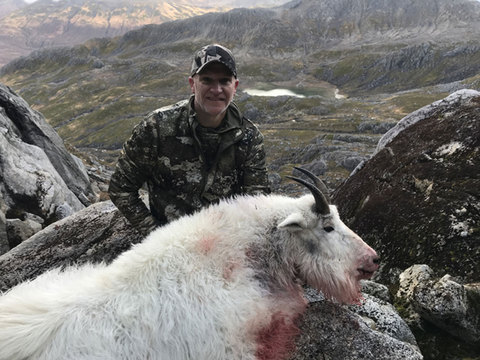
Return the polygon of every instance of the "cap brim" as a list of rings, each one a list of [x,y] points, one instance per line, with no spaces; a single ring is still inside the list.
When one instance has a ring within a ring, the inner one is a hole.
[[[220,60],[216,59],[213,59],[205,63],[197,69],[191,74],[192,76],[196,74],[198,74],[205,69],[205,68],[214,63],[218,63],[223,65],[235,78],[237,77],[234,71],[226,64]]]

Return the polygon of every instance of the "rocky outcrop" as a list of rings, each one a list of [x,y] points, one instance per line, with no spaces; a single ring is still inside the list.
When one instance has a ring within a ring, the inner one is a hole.
[[[449,275],[438,278],[428,265],[414,265],[403,272],[400,276],[399,290],[396,295],[396,302],[402,307],[404,316],[407,322],[421,340],[423,344],[423,351],[426,359],[449,359],[473,357],[480,354],[480,283],[463,284]],[[457,343],[461,341],[461,347]]]
[[[310,305],[301,325],[302,333],[297,343],[297,350],[292,358],[296,360],[317,358],[322,355],[327,359],[357,359],[361,356],[387,360],[423,359],[416,346],[415,340],[402,319],[393,311],[393,307],[376,297],[385,292],[381,285],[370,283],[365,287],[372,295],[366,295],[365,305],[347,308],[324,300],[322,296],[310,289],[306,289]],[[51,268],[91,262],[109,262],[133,244],[141,241],[141,237],[129,224],[110,201],[105,201],[94,204],[45,228],[0,258],[0,291],[4,291],[23,281],[33,278]]]
[[[3,205],[1,209],[0,234],[7,234],[9,248],[13,247],[47,225],[80,210],[90,203],[94,198],[89,179],[82,162],[68,152],[59,136],[46,122],[42,115],[32,110],[25,101],[14,93],[11,89],[0,84],[0,192]],[[6,249],[0,245],[0,249]]]
[[[69,188],[85,205],[89,204],[88,197],[92,195],[92,192],[89,179],[84,168],[74,156],[67,151],[64,145],[63,141],[53,128],[47,123],[42,115],[31,108],[24,99],[19,96],[10,88],[0,83],[0,107],[3,108],[5,116],[10,123],[9,127],[16,130],[11,133],[16,135],[22,142],[38,147],[46,154],[48,159]]]
[[[480,234],[479,230],[480,216],[480,180],[478,176],[480,142],[480,93],[473,91],[460,91],[442,100],[415,112],[403,119],[380,140],[377,153],[339,187],[333,196],[346,223],[363,237],[365,241],[381,254],[383,266],[379,274],[382,282],[395,283],[400,270],[419,263],[428,265],[436,272],[453,275],[467,281],[477,281],[479,276],[478,267],[480,260]]]
[[[0,254],[7,252],[10,248],[8,240],[7,231],[7,225],[5,213],[6,207],[2,197],[0,197]]]
[[[458,1],[454,3],[446,0],[427,0],[412,3],[407,0],[401,0],[393,2],[378,0],[363,1],[355,0],[343,0],[318,2],[306,0],[297,0],[285,5],[290,7],[297,20],[310,21],[317,21],[322,33],[331,38],[340,37],[345,38],[358,36],[360,34],[367,37],[370,33],[378,36],[380,32],[397,38],[404,37],[423,30],[432,33],[449,30],[454,31],[456,27],[465,22],[472,21],[477,22],[476,13],[480,7],[478,4],[467,1]]]
[[[0,291],[4,291],[22,281],[33,278],[49,269],[74,264],[81,264],[87,262],[109,262],[123,251],[129,248],[132,244],[140,241],[141,237],[129,224],[110,201],[94,204],[70,216],[52,224],[0,257]]]
[[[480,261],[480,180],[479,176],[480,162],[480,92],[462,90],[408,115],[382,137],[372,158],[361,166],[334,192],[333,197],[345,222],[380,254],[383,263],[375,280],[394,287],[398,286],[400,272],[414,264],[426,264],[427,268],[414,268],[400,277],[400,290],[396,301],[399,308],[407,307],[414,310],[406,316],[413,328],[421,349],[426,359],[457,359],[456,355],[470,358],[479,352],[479,306],[478,285],[465,285],[478,283],[480,275],[478,268]]]
[[[367,297],[366,304],[358,307],[353,311],[339,305],[326,301],[311,300],[306,314],[300,327],[302,332],[300,337],[297,341],[297,350],[291,360],[327,359],[356,360],[360,359],[401,360],[407,359],[412,360],[423,359],[422,355],[417,348],[411,332],[395,311],[385,311],[383,302],[373,297]],[[398,331],[398,325],[407,332],[409,340],[413,340],[413,344],[392,334]],[[396,321],[382,328],[377,326],[385,319]],[[376,309],[371,314],[371,318],[365,315],[358,315],[372,309]]]

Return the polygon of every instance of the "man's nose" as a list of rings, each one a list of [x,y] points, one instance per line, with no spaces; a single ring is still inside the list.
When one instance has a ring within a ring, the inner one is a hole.
[[[218,81],[216,82],[214,82],[211,84],[210,91],[217,93],[222,92],[223,90],[223,89],[220,82]]]

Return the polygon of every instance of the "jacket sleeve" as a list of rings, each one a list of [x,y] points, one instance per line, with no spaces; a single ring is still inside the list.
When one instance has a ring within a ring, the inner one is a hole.
[[[145,236],[161,224],[153,217],[149,209],[141,199],[139,193],[140,189],[152,173],[154,154],[156,147],[156,133],[155,126],[150,122],[146,120],[135,127],[131,137],[124,145],[114,172],[111,177],[109,187],[109,195],[112,201],[131,224]]]
[[[245,193],[253,195],[261,193],[267,194],[271,192],[266,165],[266,156],[264,148],[263,136],[259,130],[254,125],[251,129],[253,132],[248,152],[246,156],[243,168],[243,189]]]

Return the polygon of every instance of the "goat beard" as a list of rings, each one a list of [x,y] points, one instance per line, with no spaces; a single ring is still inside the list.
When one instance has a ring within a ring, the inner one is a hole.
[[[344,304],[361,304],[363,297],[361,291],[361,286],[359,281],[356,277],[351,275],[347,272],[338,275],[344,275],[342,276],[330,276],[326,275],[320,276],[311,272],[305,275],[305,283],[321,292],[327,299]]]

